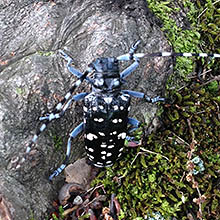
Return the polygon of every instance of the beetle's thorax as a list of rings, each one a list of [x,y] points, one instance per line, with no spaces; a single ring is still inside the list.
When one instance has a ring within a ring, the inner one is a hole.
[[[92,91],[97,92],[106,93],[106,92],[110,93],[115,91],[120,90],[121,84],[122,84],[120,79],[119,68],[118,60],[116,58],[112,57],[113,58],[99,58],[92,62],[90,65],[94,70],[94,78],[92,87]]]

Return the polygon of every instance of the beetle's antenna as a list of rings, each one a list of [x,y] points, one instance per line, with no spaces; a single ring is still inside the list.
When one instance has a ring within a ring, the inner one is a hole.
[[[203,57],[209,57],[220,58],[220,54],[215,54],[217,53],[212,54],[202,53],[184,53],[168,52],[156,52],[158,53],[143,54],[134,54],[134,56],[137,55],[139,58],[139,56],[146,57],[161,57],[159,56],[168,57],[175,57],[179,56],[184,57],[190,57],[194,56]]]

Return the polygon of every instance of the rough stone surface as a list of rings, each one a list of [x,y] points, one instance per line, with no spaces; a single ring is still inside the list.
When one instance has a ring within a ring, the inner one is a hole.
[[[57,197],[58,190],[63,182],[62,174],[53,184],[48,181],[48,177],[55,168],[60,165],[65,152],[68,135],[73,128],[82,121],[81,102],[73,104],[71,108],[62,119],[51,124],[48,128],[40,137],[34,151],[32,151],[32,160],[24,163],[23,167],[17,170],[13,169],[12,165],[24,152],[35,131],[39,116],[51,111],[53,107],[65,94],[76,79],[68,72],[64,61],[58,54],[58,49],[64,49],[73,57],[75,66],[82,72],[93,59],[102,56],[117,56],[128,52],[129,48],[138,38],[142,41],[138,52],[146,52],[166,51],[170,49],[163,34],[156,24],[157,22],[147,8],[146,1],[142,0],[123,1],[115,0],[84,0],[43,1],[29,0],[9,0],[0,2],[0,132],[0,164],[1,168],[0,175],[0,193],[8,205],[8,209],[14,219],[29,219],[32,214],[35,219],[45,219],[44,216],[53,199]],[[169,71],[169,60],[162,58],[142,59],[140,68],[128,78],[126,88],[143,92],[150,96],[163,95],[165,82]],[[142,121],[150,122],[154,117],[157,109],[156,105],[147,104],[142,100],[134,99],[131,115]],[[81,136],[73,141],[71,162],[81,157],[83,153],[83,142]],[[84,83],[76,92],[88,91],[88,86]],[[62,145],[62,150],[56,150],[59,144],[61,139]],[[122,69],[127,65],[123,64]]]
[[[65,181],[68,183],[76,183],[80,185],[86,190],[90,187],[90,183],[97,173],[99,169],[87,164],[86,160],[88,160],[85,158],[83,158],[76,161],[72,164],[70,164],[65,168],[64,173],[65,177],[66,177]]]

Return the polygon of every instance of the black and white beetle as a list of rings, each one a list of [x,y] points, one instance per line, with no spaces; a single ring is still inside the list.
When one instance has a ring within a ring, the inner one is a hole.
[[[220,58],[220,54],[208,54],[202,53],[198,54],[192,53],[182,53],[160,52],[151,54],[135,53],[140,42],[138,41],[132,45],[132,46],[128,53],[118,57],[104,58],[98,58],[88,65],[87,69],[83,74],[71,66],[72,60],[68,55],[61,50],[60,52],[62,56],[67,62],[67,68],[72,74],[78,77],[78,79],[59,104],[55,108],[52,112],[44,117],[40,117],[39,121],[45,121],[34,136],[26,150],[26,154],[30,152],[32,146],[36,141],[39,135],[47,126],[52,120],[60,118],[73,101],[83,100],[84,104],[83,108],[84,114],[84,121],[75,128],[70,134],[67,145],[66,158],[62,164],[49,178],[50,180],[61,173],[66,166],[70,155],[71,145],[71,140],[77,136],[80,132],[84,131],[85,135],[85,148],[89,160],[95,167],[104,167],[111,166],[122,154],[125,139],[129,138],[128,134],[139,127],[139,122],[135,119],[127,117],[130,107],[130,102],[131,96],[144,99],[150,103],[155,103],[161,101],[165,101],[165,99],[158,96],[154,98],[150,98],[143,93],[127,90],[121,90],[121,86],[125,81],[124,79],[136,69],[139,65],[139,59],[146,56],[151,57],[166,56],[193,56],[208,57],[206,56]],[[85,80],[92,85],[92,89],[91,93],[82,93],[75,95],[73,95],[74,90]],[[120,73],[119,70],[119,61],[133,61],[133,63]],[[94,80],[88,77],[89,72],[94,74]],[[127,125],[131,125],[131,130],[127,129]]]

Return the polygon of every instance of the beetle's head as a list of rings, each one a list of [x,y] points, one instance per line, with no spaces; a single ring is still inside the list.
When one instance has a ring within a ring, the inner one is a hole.
[[[98,58],[90,64],[90,68],[91,66],[95,71],[94,78],[94,82],[93,84],[94,88],[99,89],[103,91],[113,91],[119,89],[121,85],[121,83],[119,71],[119,67],[118,60],[115,58]]]

